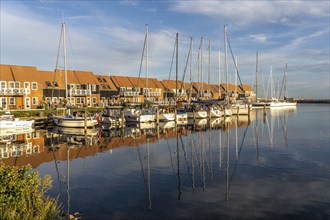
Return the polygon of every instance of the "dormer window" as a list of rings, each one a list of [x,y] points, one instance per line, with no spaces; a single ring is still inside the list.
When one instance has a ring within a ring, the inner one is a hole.
[[[52,86],[50,82],[51,81],[46,81],[46,83],[47,87],[51,87]],[[55,83],[54,84],[55,86]]]
[[[103,82],[102,81],[100,77],[97,78],[99,82]]]
[[[108,89],[110,89],[112,88],[107,84],[106,85]]]
[[[107,82],[105,78],[102,78],[103,82]]]
[[[58,83],[56,81],[54,82],[53,83],[55,87],[59,87]]]

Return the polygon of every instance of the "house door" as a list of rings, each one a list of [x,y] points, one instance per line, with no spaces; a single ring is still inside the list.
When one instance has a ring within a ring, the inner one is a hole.
[[[7,109],[7,98],[0,98],[0,109]]]
[[[31,101],[30,97],[25,97],[25,109],[30,109],[31,107]]]

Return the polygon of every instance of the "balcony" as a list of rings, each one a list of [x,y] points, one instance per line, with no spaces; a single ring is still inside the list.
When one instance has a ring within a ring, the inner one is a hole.
[[[30,94],[30,89],[22,88],[1,88],[0,91],[0,95],[17,96],[23,95]]]
[[[69,91],[69,95],[72,96],[84,96],[91,95],[91,90],[81,89],[70,89]]]
[[[161,93],[159,92],[144,92],[144,95],[150,97],[156,97],[160,96]]]
[[[133,91],[122,91],[118,94],[120,94],[120,96],[126,96],[124,97],[131,96],[138,96],[139,94],[139,92]]]

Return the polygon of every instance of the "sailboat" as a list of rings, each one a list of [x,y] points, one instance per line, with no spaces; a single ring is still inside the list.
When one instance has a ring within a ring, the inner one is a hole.
[[[186,107],[188,107],[186,110],[187,114],[189,119],[203,119],[207,118],[208,114],[206,110],[204,109],[205,107],[205,103],[202,101],[190,101],[193,103],[190,105]],[[198,73],[200,73],[203,77],[203,36],[201,39],[200,47],[200,51],[198,59],[200,59],[199,64],[200,62],[200,70],[198,67]],[[201,90],[204,88],[199,88],[198,96],[200,96]],[[203,82],[199,82],[199,87],[203,86]],[[198,78],[200,78],[199,75]],[[203,81],[202,79],[201,81]]]
[[[256,69],[255,80],[255,84],[256,88],[255,89],[256,97],[256,101],[252,103],[252,108],[260,108],[269,107],[270,103],[266,102],[260,100],[260,98],[258,98],[259,93],[257,92],[259,91],[258,88],[259,83],[258,78],[259,69],[258,68],[258,51],[256,54]]]
[[[59,126],[68,127],[92,127],[98,124],[98,122],[95,117],[90,117],[84,116],[86,117],[80,116],[80,117],[67,114],[68,115],[60,116],[53,116],[52,118],[55,124],[55,125]],[[64,61],[65,84],[65,99],[68,100],[67,81],[67,72],[66,57],[67,59],[66,52],[66,32],[65,23],[66,22],[62,21],[62,27],[60,41],[61,43],[61,39],[63,39],[63,43]],[[60,51],[60,46],[59,49]]]
[[[292,108],[296,107],[297,102],[292,101],[288,100],[287,100],[286,96],[287,90],[287,65],[286,63],[286,68],[284,74],[282,83],[282,87],[281,92],[279,96],[281,97],[281,94],[284,88],[284,100],[280,100],[274,97],[272,97],[272,100],[270,104],[270,108]]]
[[[123,111],[124,117],[126,122],[140,123],[147,122],[152,122],[156,120],[155,109],[156,108],[142,108],[141,104],[139,103],[126,103],[126,107]],[[148,35],[148,25],[146,25],[146,29],[145,42],[142,55],[141,62],[141,67],[144,54],[144,48],[146,51],[146,79],[147,77],[146,86],[146,104],[149,100],[148,99],[148,70],[148,40],[149,42]]]

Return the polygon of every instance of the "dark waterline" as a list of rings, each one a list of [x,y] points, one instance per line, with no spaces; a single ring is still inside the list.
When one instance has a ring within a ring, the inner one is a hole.
[[[88,146],[68,148],[67,157],[72,159],[67,161],[60,158],[40,164],[35,170],[43,175],[50,174],[53,179],[53,187],[48,193],[52,196],[58,196],[65,210],[70,213],[81,212],[84,219],[329,219],[330,210],[329,153],[329,105],[298,104],[297,110],[269,110],[266,117],[259,110],[249,125],[244,117],[236,124],[236,118],[232,118],[230,123],[224,123],[225,128],[213,129],[202,128],[199,132],[188,130],[181,135],[171,135],[167,138],[158,139],[153,130],[149,130],[145,140],[134,139],[116,140],[121,147],[83,157],[79,156]],[[108,138],[103,140],[110,142],[115,139]]]

